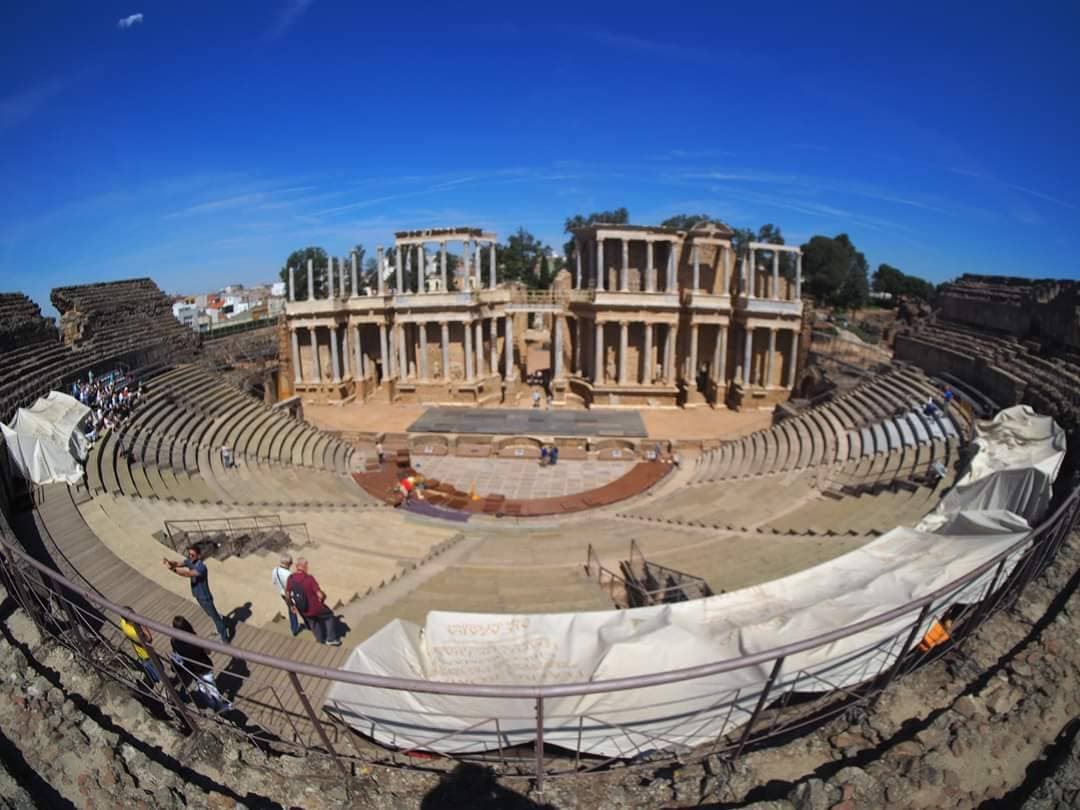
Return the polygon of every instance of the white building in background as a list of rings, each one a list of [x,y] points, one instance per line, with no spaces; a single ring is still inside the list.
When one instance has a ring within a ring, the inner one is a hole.
[[[189,328],[194,328],[201,308],[194,304],[183,302],[178,302],[173,304],[173,314],[176,319]]]
[[[287,286],[285,282],[280,281],[272,284],[271,287],[271,296],[280,298],[285,296],[287,291]]]

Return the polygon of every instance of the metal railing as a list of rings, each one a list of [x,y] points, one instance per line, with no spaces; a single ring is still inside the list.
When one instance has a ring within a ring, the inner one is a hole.
[[[481,759],[507,776],[531,778],[542,789],[545,778],[590,773],[615,765],[657,767],[660,762],[716,755],[732,763],[750,747],[786,739],[857,707],[870,705],[892,681],[964,642],[996,611],[1013,603],[1027,585],[1047,567],[1077,522],[1080,488],[1073,488],[1043,523],[1003,551],[931,593],[853,624],[762,652],[680,669],[598,681],[516,685],[456,683],[392,677],[329,668],[283,659],[193,636],[140,616],[75,583],[20,550],[0,519],[0,571],[5,585],[42,631],[67,647],[97,671],[126,685],[136,698],[168,708],[177,722],[190,728],[213,724],[278,751],[330,756],[347,776],[351,761],[437,769],[438,763],[409,759],[409,752],[437,748],[445,761]],[[237,682],[226,690],[219,675],[218,688],[246,715],[242,724],[229,712],[216,711],[166,679],[148,683],[117,626],[121,617],[133,622],[152,665],[165,672],[159,646],[166,640],[179,640],[248,664],[228,676]],[[401,728],[386,722],[380,704],[335,701],[319,713],[306,692],[301,677],[365,688],[388,703],[399,693],[444,695],[477,700],[475,714],[445,716],[422,709],[410,714],[409,733],[398,746],[373,745],[368,739],[396,735]],[[589,708],[567,712],[561,698],[609,695],[633,689],[633,710],[606,709],[598,697]],[[579,741],[600,732],[624,746],[618,755],[591,755]],[[951,620],[948,640],[927,645],[927,632],[935,619]],[[888,631],[852,653],[850,644],[874,628]],[[734,690],[710,678],[737,672],[741,686]],[[837,669],[857,664],[857,683],[837,678]],[[643,726],[639,717],[654,712],[666,721],[665,727]],[[719,716],[721,730],[704,738],[696,730]],[[690,703],[670,691],[651,689],[674,684],[690,692]],[[569,752],[559,757],[545,747],[546,738]],[[849,651],[838,658],[831,644],[849,641]],[[252,718],[272,716],[277,726],[261,726]],[[475,735],[482,731],[488,743],[476,752]],[[498,712],[485,711],[485,700],[497,699]],[[514,743],[526,731],[531,743]],[[590,549],[589,566],[600,566]],[[802,664],[812,652],[817,664]]]
[[[307,525],[303,523],[283,524],[279,515],[253,515],[218,518],[209,518],[168,520],[164,522],[165,533],[174,550],[181,551],[191,544],[197,544],[213,539],[222,538],[233,540],[241,536],[249,536],[256,537],[273,533],[285,533],[293,543],[301,542],[305,544],[309,541]],[[256,543],[247,547],[247,554],[255,550],[260,546]]]

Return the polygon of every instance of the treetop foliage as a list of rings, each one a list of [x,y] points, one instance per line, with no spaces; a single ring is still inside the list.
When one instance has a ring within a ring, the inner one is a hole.
[[[932,297],[935,288],[933,284],[921,278],[903,273],[902,271],[886,263],[881,263],[873,274],[872,281],[872,289],[876,292],[892,294],[894,301],[901,296],[909,296],[928,301]]]

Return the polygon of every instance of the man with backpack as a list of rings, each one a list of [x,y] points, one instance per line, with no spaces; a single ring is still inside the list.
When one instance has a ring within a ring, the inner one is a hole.
[[[304,558],[298,558],[295,565],[296,571],[289,576],[285,587],[290,600],[312,631],[317,641],[332,646],[340,646],[341,642],[337,635],[337,624],[335,615],[325,603],[326,596],[315,578],[308,573],[308,561]]]

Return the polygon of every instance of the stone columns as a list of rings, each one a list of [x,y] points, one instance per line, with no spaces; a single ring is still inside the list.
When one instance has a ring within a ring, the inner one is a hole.
[[[357,253],[355,250],[351,252],[351,274],[350,278],[351,284],[351,295],[355,296],[359,294],[359,277],[358,270],[359,258]]]
[[[289,265],[288,270],[288,300],[291,302],[295,302],[295,271],[293,267]]]
[[[447,260],[446,243],[445,241],[440,241],[439,244],[440,270],[440,275],[441,287],[444,292],[448,290]]]
[[[345,257],[342,257],[340,261],[339,270],[339,277],[340,297],[346,297],[346,262]]]
[[[417,246],[418,264],[418,270],[417,293],[423,293],[427,292],[426,283],[426,251],[422,244]]]
[[[377,294],[382,297],[385,294],[384,283],[384,255],[383,248],[381,245],[377,247],[377,266],[376,270]]]
[[[780,252],[773,250],[772,269],[771,299],[780,300],[779,275],[779,258]]]
[[[604,258],[603,239],[597,237],[596,258],[596,289],[602,291],[605,289],[604,280]]]
[[[720,295],[729,295],[729,260],[731,251],[729,246],[722,246],[720,266],[721,270],[721,283],[719,291]]]
[[[406,379],[411,376],[408,360],[408,348],[407,337],[408,324],[403,322],[399,326],[399,373],[402,380]]]
[[[674,381],[675,349],[676,327],[674,324],[666,324],[664,347],[663,376],[665,383],[671,385]]]
[[[773,373],[775,366],[776,335],[777,331],[776,328],[769,328],[769,346],[765,376],[763,387],[767,388],[773,386]]]
[[[328,256],[327,271],[327,300],[335,298],[334,279],[334,260],[332,256]]]
[[[625,238],[621,240],[622,258],[620,272],[620,277],[619,288],[621,292],[625,292],[629,291],[629,268],[628,261],[629,241]]]
[[[496,243],[493,239],[489,246],[490,275],[489,280],[489,289],[495,289],[497,284]]]
[[[698,323],[691,323],[690,328],[689,367],[688,381],[692,386],[696,383],[698,372],[698,349],[699,327]]]
[[[628,330],[629,324],[625,321],[619,322],[620,330],[620,337],[618,367],[618,381],[620,385],[625,385],[626,381],[628,346]]]
[[[350,329],[347,323],[341,327],[335,327],[335,330],[340,329],[341,336],[340,341],[341,354],[341,377],[343,380],[349,377],[352,373],[349,366],[353,362],[350,356],[350,342],[349,337]]]
[[[403,285],[407,286],[409,282],[409,278],[412,273],[412,264],[413,246],[411,245],[404,246],[405,254],[405,261]],[[414,292],[410,289],[406,289],[403,287],[402,292]],[[417,275],[423,275],[421,273]]]
[[[385,323],[379,323],[380,347],[380,356],[383,378],[390,379],[392,375],[390,369],[390,364],[388,352],[387,337],[387,329]]]
[[[464,320],[462,324],[464,335],[464,344],[465,366],[466,382],[472,382],[475,378],[472,333],[471,324]],[[476,257],[479,259],[479,252]]]
[[[429,379],[428,353],[427,334],[427,322],[419,322],[417,326],[419,338],[419,350],[420,354],[419,361],[419,375],[421,379],[425,380]]]
[[[652,384],[655,371],[655,365],[653,361],[653,339],[654,325],[651,323],[645,323],[644,348],[644,357],[642,363],[642,383],[647,385]]]
[[[402,254],[404,246],[398,246],[395,251],[396,286],[396,290],[397,294],[401,294],[404,292],[403,269],[403,263]]]
[[[796,300],[801,300],[802,270],[802,255],[801,252],[796,255],[796,279],[795,296]]]
[[[554,336],[553,340],[554,356],[554,379],[562,379],[563,375],[563,354],[562,345],[563,319],[561,315],[557,314],[553,316],[553,324]]]
[[[745,326],[743,331],[744,337],[744,353],[743,382],[749,387],[752,383],[752,370],[751,366],[753,337],[753,328]]]
[[[475,342],[476,364],[476,374],[479,379],[485,377],[483,337],[483,321],[478,319],[475,323]]]
[[[497,329],[497,319],[493,317],[489,319],[489,335],[490,345],[489,349],[490,353],[490,365],[491,373],[497,376],[499,363],[498,362]]]
[[[321,366],[318,348],[317,335],[317,327],[309,327],[310,343],[310,347],[312,358],[312,370],[314,373],[314,377],[312,381],[317,383],[321,382]]]
[[[476,290],[483,290],[482,267],[482,249],[479,241],[475,241],[474,244],[476,281]]]
[[[700,287],[700,272],[699,251],[699,247],[697,244],[693,244],[691,249],[692,251],[692,263],[693,267],[692,282],[692,290],[698,290]]]
[[[314,300],[315,296],[313,260],[309,258],[307,265],[307,300]]]
[[[338,342],[338,327],[335,325],[328,329],[329,339],[330,337],[331,361],[332,368],[331,373],[333,383],[341,383],[341,373]]]
[[[595,322],[594,356],[593,380],[595,384],[604,384],[605,380],[604,351],[604,326],[602,322]]]
[[[742,271],[740,274],[740,279],[742,288],[741,292],[748,298],[753,298],[752,294],[750,266],[750,261],[748,255],[742,259]]]
[[[756,261],[756,253],[755,249],[751,247],[749,251],[749,262],[750,266],[749,277],[749,297],[753,298],[757,297],[756,288],[756,274],[757,270]]]
[[[462,240],[462,276],[465,291],[471,289],[471,274],[469,258],[469,242],[466,240]]]
[[[576,264],[575,283],[575,289],[581,289],[582,285],[582,269],[581,246],[580,241],[575,237],[573,244],[574,244],[575,260]]]
[[[573,368],[575,375],[584,377],[584,348],[585,332],[584,328],[585,322],[581,317],[575,317],[576,333],[576,338],[573,348]]]
[[[726,376],[726,345],[725,347],[727,328],[723,325],[717,326],[717,332],[713,358],[712,369],[713,377],[717,384],[722,385]]]
[[[294,370],[294,383],[299,384],[303,382],[301,373],[299,347],[298,332],[296,328],[290,329],[291,343],[291,358]]]
[[[450,369],[449,338],[449,327],[448,322],[442,321],[440,325],[441,334],[440,335],[441,342],[442,370],[443,380],[448,382],[451,380]]]
[[[671,293],[675,287],[675,241],[667,242],[667,270],[664,274],[664,293]]]
[[[363,352],[361,331],[362,327],[357,324],[354,328],[354,378],[366,379],[368,376],[368,371],[365,357]]]
[[[514,355],[513,334],[513,317],[512,313],[507,313],[505,317],[505,378],[508,383],[514,381],[513,355]]]
[[[795,383],[796,368],[798,359],[798,333],[793,330],[789,330],[791,338],[790,343],[789,363],[786,387],[793,390]]]
[[[655,292],[654,244],[652,240],[646,240],[646,256],[647,258],[646,267],[645,288],[646,292]]]

